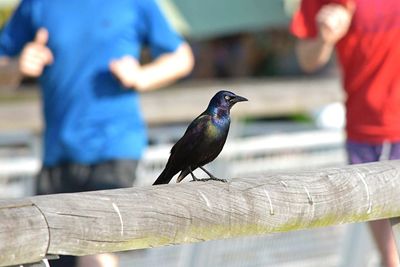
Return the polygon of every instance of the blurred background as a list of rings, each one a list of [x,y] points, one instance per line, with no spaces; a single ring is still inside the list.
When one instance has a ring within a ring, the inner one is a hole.
[[[294,39],[288,31],[288,24],[292,14],[299,4],[299,0],[217,0],[159,0],[160,5],[174,27],[183,34],[192,47],[196,61],[194,70],[191,75],[179,83],[164,89],[142,95],[142,104],[145,117],[149,127],[150,146],[138,168],[136,186],[150,185],[164,167],[171,145],[180,138],[190,121],[205,109],[211,96],[221,89],[228,89],[249,99],[248,103],[236,106],[233,111],[233,122],[227,144],[219,158],[208,167],[219,177],[228,178],[252,176],[262,173],[283,170],[295,171],[301,169],[344,165],[346,161],[343,145],[344,137],[342,130],[344,123],[343,95],[336,65],[334,59],[323,69],[312,75],[303,74],[297,64],[294,49]],[[379,259],[366,227],[362,225],[344,225],[335,227],[229,240],[218,241],[129,252],[121,254],[122,266],[243,266],[378,266]],[[25,79],[21,84],[17,83],[16,72],[0,72],[0,178],[0,198],[14,198],[33,195],[33,179],[40,166],[41,145],[40,138],[42,127],[39,92],[35,80]],[[15,7],[19,0],[0,0],[0,30]],[[148,53],[145,49],[142,56],[145,62],[148,58]],[[371,256],[366,259],[366,252]]]

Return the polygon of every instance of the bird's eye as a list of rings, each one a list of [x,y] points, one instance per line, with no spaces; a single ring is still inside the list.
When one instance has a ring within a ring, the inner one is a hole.
[[[226,100],[230,100],[231,98],[231,97],[227,95],[224,97]]]

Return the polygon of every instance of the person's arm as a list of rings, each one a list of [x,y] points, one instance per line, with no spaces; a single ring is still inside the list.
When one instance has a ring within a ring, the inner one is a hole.
[[[9,73],[17,77],[12,79],[19,82],[23,76],[36,78],[41,75],[46,65],[53,63],[53,56],[50,50],[46,45],[48,38],[48,34],[47,30],[43,29],[39,29],[33,41],[26,44],[22,50],[21,55],[17,57],[0,56],[0,71],[3,73]]]
[[[136,26],[135,30],[141,38],[139,43],[148,47],[153,59],[150,63],[141,66],[133,56],[126,56],[121,59],[113,60],[110,64],[110,70],[121,82],[126,87],[142,92],[159,88],[169,84],[185,76],[192,70],[194,63],[193,55],[190,47],[170,24],[160,8],[156,0],[148,0],[144,1],[137,1],[137,11],[141,19]]]
[[[45,66],[53,61],[51,52],[46,46],[48,35],[47,29],[37,29],[34,24],[33,10],[35,10],[36,1],[20,1],[20,3],[16,8],[12,15],[5,25],[0,34],[0,69],[3,73],[8,72],[18,76],[19,80],[23,76],[36,77],[40,76]]]
[[[117,60],[113,60],[110,64],[110,70],[120,81],[125,87],[134,89],[142,92],[156,89],[169,84],[189,74],[193,67],[194,63],[194,58],[190,46],[184,42],[173,52],[163,54],[150,63],[141,66],[135,58],[131,56],[126,56]]]
[[[296,46],[296,53],[299,64],[302,70],[308,73],[314,72],[326,64],[329,60],[332,54],[333,49],[334,45],[325,42],[318,37],[314,39],[306,39],[298,40]]]
[[[301,68],[307,72],[312,72],[317,70],[326,64],[329,60],[336,44],[347,32],[349,28],[354,10],[354,6],[347,7],[337,4],[328,4],[321,8],[316,17],[316,22],[318,30],[317,37],[310,39],[299,39],[296,45],[296,54]]]
[[[19,69],[20,73],[24,76],[36,78],[42,74],[45,67],[53,62],[53,55],[50,49],[46,46],[49,36],[48,32],[45,28],[40,28],[37,32],[33,41],[26,44],[23,49],[19,58]]]

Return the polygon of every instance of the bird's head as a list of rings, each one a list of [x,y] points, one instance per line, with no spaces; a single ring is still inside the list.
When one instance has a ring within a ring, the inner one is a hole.
[[[230,110],[231,107],[238,102],[247,101],[249,100],[245,98],[235,94],[229,91],[222,90],[215,94],[213,98],[211,100],[209,105],[209,109],[221,108],[224,109]]]

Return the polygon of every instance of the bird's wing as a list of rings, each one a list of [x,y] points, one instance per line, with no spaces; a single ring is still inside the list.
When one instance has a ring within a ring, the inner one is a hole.
[[[201,141],[204,136],[204,130],[209,122],[211,124],[211,116],[205,113],[203,113],[192,121],[190,125],[189,125],[181,139],[172,147],[171,152],[171,156],[183,153],[187,153],[193,150]]]
[[[210,127],[211,121],[212,119],[210,114],[203,113],[192,122],[188,127],[185,133],[181,139],[175,144],[171,150],[170,161],[180,165],[181,169],[182,170],[190,166],[194,167],[205,160],[202,159],[209,156],[201,151],[208,148],[207,144],[209,140],[206,133],[206,129]]]
[[[167,164],[168,167],[173,168],[177,171],[182,171],[182,172],[178,179],[178,182],[182,180],[190,172],[189,169],[191,167],[193,171],[198,167],[208,163],[215,159],[221,151],[225,142],[229,127],[220,134],[216,126],[213,124],[211,114],[203,113],[190,124],[182,138],[175,144],[171,150],[171,154]]]
[[[211,120],[211,116],[202,116],[207,114],[201,114],[189,125],[182,138],[173,146],[171,150],[171,154],[163,171],[154,183],[157,184],[168,183],[177,172],[187,169],[193,161],[193,152],[199,144],[203,138],[201,137],[204,127],[207,127],[206,122]]]

